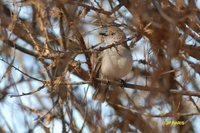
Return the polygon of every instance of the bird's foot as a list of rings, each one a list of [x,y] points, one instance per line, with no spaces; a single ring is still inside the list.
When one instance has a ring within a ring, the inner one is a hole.
[[[127,84],[126,83],[123,79],[120,79],[120,84],[121,82],[120,86],[123,87]]]

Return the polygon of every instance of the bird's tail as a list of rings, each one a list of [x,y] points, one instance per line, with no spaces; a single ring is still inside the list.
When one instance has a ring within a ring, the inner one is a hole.
[[[93,97],[93,100],[97,100],[101,102],[104,102],[106,100],[107,94],[109,87],[109,85],[108,84],[104,84],[102,83],[97,89],[93,95],[92,99]]]
[[[97,100],[101,102],[103,102],[107,99],[112,100],[110,101],[114,101],[118,99],[119,101],[119,96],[120,98],[123,94],[123,90],[121,86],[114,84],[109,84],[111,85],[107,84],[103,84],[102,82],[101,86],[97,87],[97,89],[93,95],[93,100]],[[109,92],[109,86],[110,88],[111,86],[110,90],[111,89]]]

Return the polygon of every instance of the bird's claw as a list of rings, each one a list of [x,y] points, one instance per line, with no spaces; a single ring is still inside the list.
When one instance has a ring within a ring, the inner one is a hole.
[[[121,87],[123,87],[127,84],[126,83],[123,79],[120,79]]]

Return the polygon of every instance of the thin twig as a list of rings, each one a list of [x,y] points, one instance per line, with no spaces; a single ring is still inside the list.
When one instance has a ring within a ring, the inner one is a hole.
[[[161,8],[157,0],[152,0],[153,5],[154,5],[162,17],[170,23],[174,25],[176,24],[176,22],[166,14],[165,13]]]
[[[1,58],[0,60],[7,64],[8,65],[9,65],[14,68],[21,73],[26,76],[30,78],[31,79],[41,82],[45,83],[44,82],[46,81],[42,80],[41,80],[37,78],[31,76],[19,69],[13,65],[9,63],[3,59]]]
[[[11,99],[13,97],[18,97],[22,96],[31,95],[39,91],[45,87],[43,84],[42,86],[35,90],[27,93],[18,94],[12,95],[10,95]]]
[[[174,117],[174,114],[172,113],[159,114],[157,115],[146,113],[142,113],[136,110],[124,107],[124,106],[117,104],[115,104],[116,107],[124,110],[130,111],[134,114],[137,114],[149,117]],[[200,115],[200,113],[198,112],[194,113],[177,113],[176,115],[180,117],[181,116],[189,116]]]
[[[168,91],[166,91],[166,90],[155,87],[151,87],[147,86],[138,85],[127,83],[122,83],[117,81],[113,81],[102,79],[97,78],[96,80],[106,84],[109,83],[115,84],[120,86],[128,88],[137,90],[148,91],[152,93],[164,93],[177,94],[189,96],[195,96],[200,97],[200,92],[189,91],[185,90],[181,90],[171,89]]]

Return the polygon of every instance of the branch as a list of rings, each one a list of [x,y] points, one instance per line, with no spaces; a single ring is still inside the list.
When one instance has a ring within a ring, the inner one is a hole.
[[[136,111],[131,110],[131,109],[126,108],[121,105],[117,104],[109,103],[111,106],[112,107],[117,111],[115,112],[121,116],[123,116],[124,120],[129,122],[143,133],[155,133],[156,131],[156,129],[155,128],[151,126],[151,124],[144,119],[141,115],[141,114]]]
[[[31,79],[41,82],[45,83],[44,82],[46,81],[42,80],[41,80],[37,78],[31,76],[19,69],[13,65],[7,62],[3,59],[1,58],[0,60],[7,64],[8,65],[14,68],[21,73],[26,76],[30,78]]]
[[[14,48],[15,49],[19,50],[19,51],[32,56],[36,57],[36,58],[40,56],[38,53],[34,52],[23,47],[19,45],[18,45],[12,41],[8,40],[4,40],[4,44],[5,43]]]
[[[152,0],[152,2],[154,6],[158,11],[159,13],[165,20],[174,25],[176,24],[176,22],[166,14],[165,13],[161,8],[157,0]]]
[[[45,87],[43,84],[42,86],[35,90],[27,93],[25,93],[14,95],[10,95],[11,99],[13,97],[18,97],[22,96],[31,95],[39,91]]]
[[[200,92],[189,91],[185,91],[188,89],[184,90],[181,90],[171,89],[167,91],[166,90],[155,87],[144,86],[140,85],[131,84],[123,82],[122,84],[122,82],[107,80],[97,78],[97,79],[94,80],[101,81],[103,83],[108,84],[106,83],[110,83],[124,87],[137,90],[148,91],[152,93],[165,93],[176,94],[190,96],[195,96],[200,97]]]
[[[106,15],[111,15],[112,13],[113,12],[106,11],[102,9],[97,8],[93,6],[91,6],[78,2],[69,1],[68,3],[74,5],[82,6],[83,7],[87,9],[87,10],[91,10],[95,11],[99,13],[102,13]]]

